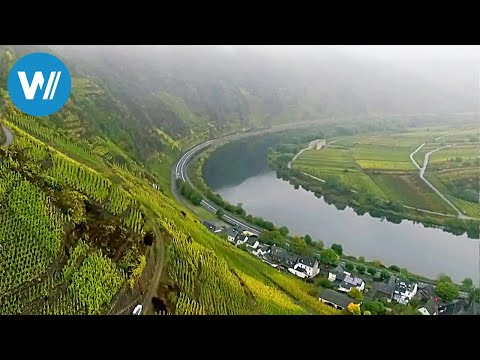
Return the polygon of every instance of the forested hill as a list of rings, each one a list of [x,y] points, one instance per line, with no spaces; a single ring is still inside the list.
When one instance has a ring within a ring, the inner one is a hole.
[[[326,46],[319,51],[304,49],[288,53],[241,46],[228,50],[222,47],[208,46],[24,46],[17,46],[1,46],[0,51],[0,85],[5,85],[7,70],[18,57],[30,52],[46,50],[57,55],[66,62],[73,76],[73,89],[70,101],[60,113],[52,118],[56,126],[82,137],[102,136],[112,140],[134,158],[144,163],[155,162],[167,153],[220,134],[247,128],[268,126],[279,123],[314,119],[334,115],[364,115],[388,113],[405,113],[474,111],[476,107],[475,98],[464,97],[450,87],[435,86],[421,76],[372,60],[352,59],[350,55]]]

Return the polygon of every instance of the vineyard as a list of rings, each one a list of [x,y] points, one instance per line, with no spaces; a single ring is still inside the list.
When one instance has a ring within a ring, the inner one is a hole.
[[[90,199],[99,209],[103,209],[115,217],[131,209],[124,221],[134,234],[142,231],[143,215],[137,208],[130,194],[88,166],[80,163],[39,140],[47,139],[61,148],[58,136],[41,128],[36,124],[20,118],[16,120],[33,134],[7,122],[15,135],[15,142],[7,149],[2,149],[0,171],[0,298],[3,314],[97,314],[105,312],[108,305],[126,281],[127,273],[117,267],[115,263],[97,248],[88,235],[83,234],[87,242],[81,240],[65,255],[61,249],[68,229],[73,225],[87,221],[84,216],[71,216],[82,210],[84,200]],[[145,256],[137,253],[139,263],[128,279],[132,288],[145,268]],[[71,143],[68,151],[98,161],[93,153],[84,150],[83,146]],[[64,140],[64,148],[70,142]]]
[[[256,301],[257,305],[260,309],[260,312],[264,314],[276,315],[281,314],[301,315],[306,314],[305,310],[296,304],[287,295],[272,287],[267,286],[253,278],[239,272],[238,273],[239,277],[251,291]]]
[[[116,149],[111,143],[96,137],[90,143],[59,134],[54,130],[24,117],[11,118],[7,125],[15,133],[15,142],[7,148],[0,150],[0,247],[0,300],[3,314],[102,314],[108,312],[115,297],[122,291],[133,292],[148,264],[148,258],[138,240],[155,222],[171,239],[167,253],[168,260],[167,277],[180,290],[167,294],[168,311],[159,312],[182,315],[197,314],[330,314],[307,289],[302,287],[303,282],[280,273],[210,233],[162,192],[155,188],[142,171],[131,172],[132,165],[113,161],[111,155]],[[77,120],[70,118],[73,130]]]
[[[43,192],[21,177],[18,173],[9,171],[5,166],[0,165],[0,199],[1,203],[0,214],[0,295],[8,293],[23,283],[30,281],[42,274],[54,260],[60,250],[61,238],[63,233],[61,220]]]

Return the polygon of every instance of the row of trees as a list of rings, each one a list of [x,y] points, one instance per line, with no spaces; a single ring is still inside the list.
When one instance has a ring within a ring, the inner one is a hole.
[[[186,198],[195,205],[200,205],[200,204],[202,200],[202,195],[189,184],[178,177],[176,180],[176,185],[182,196]]]
[[[339,210],[343,210],[348,206],[352,208],[357,215],[362,215],[368,212],[371,217],[378,218],[383,218],[390,222],[397,224],[401,223],[403,219],[418,220],[418,215],[413,216],[403,208],[401,204],[397,202],[384,200],[372,194],[362,193],[353,193],[337,180],[331,178],[324,184],[319,184],[295,169],[288,169],[286,163],[279,163],[271,160],[270,165],[274,167],[277,173],[277,177],[291,183],[296,189],[300,187],[312,192],[319,198],[323,197],[324,201],[329,205],[333,205]],[[440,219],[422,213],[421,218],[422,224],[427,227],[437,227],[441,226],[443,230],[456,235],[463,235],[465,232],[471,239],[477,239],[480,235],[480,230],[476,221],[470,220],[464,220],[460,221],[454,218]],[[479,194],[466,187],[460,193],[457,187],[457,196],[461,198],[473,200]],[[449,190],[455,194],[453,189]]]

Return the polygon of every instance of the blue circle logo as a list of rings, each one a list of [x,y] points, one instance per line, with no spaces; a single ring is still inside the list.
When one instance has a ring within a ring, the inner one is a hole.
[[[53,55],[45,53],[32,53],[21,58],[15,63],[10,71],[8,79],[8,89],[11,100],[17,108],[26,113],[33,116],[46,116],[54,113],[61,109],[68,100],[71,90],[71,79],[69,71],[63,62]]]

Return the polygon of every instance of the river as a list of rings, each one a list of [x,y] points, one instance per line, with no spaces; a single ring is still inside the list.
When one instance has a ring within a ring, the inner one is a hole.
[[[477,284],[479,280],[479,240],[468,239],[467,235],[457,236],[435,228],[427,228],[420,224],[404,220],[399,225],[367,215],[358,215],[351,209],[340,210],[320,199],[302,188],[296,189],[286,181],[277,178],[274,171],[269,170],[262,158],[266,157],[266,147],[271,145],[260,144],[257,148],[250,143],[248,150],[240,144],[229,144],[215,152],[213,157],[207,160],[204,169],[204,178],[209,185],[225,199],[234,204],[242,203],[245,210],[252,215],[260,216],[279,225],[286,225],[294,236],[308,234],[314,239],[321,240],[328,246],[334,243],[341,243],[345,254],[356,256],[363,256],[368,260],[379,260],[386,265],[395,265],[435,279],[440,273],[446,273],[458,282],[469,276]],[[248,166],[249,171],[240,171]],[[256,164],[249,168],[248,163]],[[227,173],[226,169],[236,174]],[[233,172],[232,168],[240,170]]]

